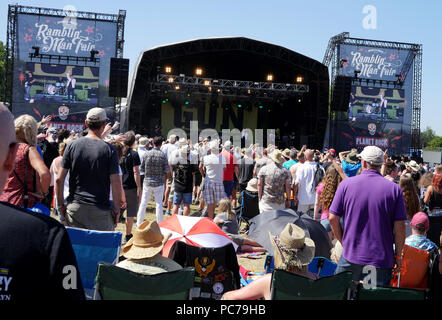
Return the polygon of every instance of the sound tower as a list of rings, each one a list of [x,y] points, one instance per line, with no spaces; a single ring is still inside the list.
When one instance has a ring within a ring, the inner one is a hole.
[[[111,58],[110,63],[109,89],[109,97],[127,97],[128,84],[129,68],[129,59],[115,58]]]
[[[351,77],[341,76],[337,76],[334,85],[333,89],[331,107],[331,111],[342,111],[344,112],[348,111],[351,91],[352,79]]]

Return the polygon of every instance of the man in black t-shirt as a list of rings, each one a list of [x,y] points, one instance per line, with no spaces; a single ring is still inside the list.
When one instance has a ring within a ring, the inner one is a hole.
[[[46,301],[61,300],[84,300],[85,297],[77,263],[69,237],[64,227],[54,219],[39,213],[32,213],[6,203],[0,203],[0,300],[16,300],[31,301],[42,300]],[[0,103],[0,194],[2,193],[6,180],[14,168],[14,161],[17,149],[13,117],[4,105]]]
[[[199,170],[197,164],[191,164],[189,150],[189,145],[185,145],[180,148],[179,153],[175,153],[179,157],[170,157],[170,166],[173,173],[174,193],[172,214],[177,214],[180,204],[183,203],[184,207],[183,215],[188,216],[190,213],[190,205],[192,202],[193,180],[193,175]]]
[[[255,165],[255,162],[253,158],[253,154],[252,150],[248,148],[245,152],[245,157],[239,161],[238,166],[239,174],[239,178],[238,180],[240,188],[240,192],[241,192],[246,189],[248,183],[253,177],[253,173]]]
[[[106,125],[106,111],[101,108],[93,108],[87,113],[86,124],[89,130],[87,135],[68,144],[64,153],[56,183],[57,196],[58,204],[62,204],[58,209],[61,215],[66,219],[68,226],[103,231],[113,231],[119,219],[121,204],[121,194],[122,186],[119,174],[117,149],[100,139]],[[69,195],[67,199],[68,205],[64,205],[63,185],[68,171],[70,175],[69,182]],[[109,198],[112,185],[113,208],[111,208]]]

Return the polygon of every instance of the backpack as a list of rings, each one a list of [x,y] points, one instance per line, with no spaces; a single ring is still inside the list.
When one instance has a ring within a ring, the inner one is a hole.
[[[312,189],[312,191],[315,191],[317,186],[320,184],[323,179],[325,175],[325,173],[322,167],[318,164],[316,164],[316,169],[315,173],[314,178]]]

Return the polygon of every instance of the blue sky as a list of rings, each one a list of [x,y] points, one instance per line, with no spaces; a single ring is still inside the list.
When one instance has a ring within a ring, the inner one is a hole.
[[[198,38],[225,36],[243,36],[283,46],[322,62],[330,37],[347,30],[351,37],[415,43],[423,44],[423,71],[421,128],[430,127],[442,136],[442,43],[440,39],[442,28],[442,1],[435,0],[415,1],[383,0],[337,0],[333,1],[319,0],[302,1],[298,0],[285,1],[239,0],[207,1],[193,0],[170,0],[166,1],[138,0],[114,1],[94,0],[72,0],[68,1],[42,0],[21,0],[20,5],[62,8],[66,5],[74,5],[78,10],[116,14],[120,8],[127,10],[124,56],[130,59],[131,71],[142,51],[156,46]],[[365,16],[362,9],[367,5],[375,5],[377,16],[377,28],[368,30],[363,28],[362,22]],[[0,7],[0,40],[5,42],[6,36],[7,12],[8,1],[2,0]]]

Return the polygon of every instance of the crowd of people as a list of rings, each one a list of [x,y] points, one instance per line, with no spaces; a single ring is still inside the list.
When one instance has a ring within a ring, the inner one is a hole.
[[[43,214],[26,216],[24,209],[37,211],[40,204],[56,213],[61,225],[110,232],[121,222],[126,228],[123,253],[128,260],[118,265],[132,270],[153,273],[175,270],[178,266],[158,256],[166,237],[159,234],[158,224],[170,215],[203,216],[210,218],[244,251],[265,251],[262,245],[242,234],[235,210],[240,205],[245,191],[256,196],[256,214],[264,214],[268,211],[290,208],[321,223],[333,243],[337,272],[352,271],[355,282],[363,279],[365,266],[373,266],[377,272],[376,285],[389,286],[393,270],[401,268],[403,248],[405,244],[431,252],[433,260],[440,261],[440,238],[432,241],[425,235],[430,226],[429,217],[442,215],[442,165],[432,168],[404,157],[389,157],[387,150],[369,145],[360,153],[355,149],[338,153],[333,149],[321,151],[302,146],[298,151],[294,146],[281,150],[275,145],[234,146],[231,142],[204,136],[195,145],[189,140],[174,135],[149,137],[132,132],[118,133],[118,124],[111,126],[103,108],[91,108],[86,117],[86,129],[79,133],[56,129],[50,126],[51,117],[45,117],[39,122],[29,115],[23,115],[14,120],[8,110],[1,104],[0,111],[1,149],[0,212],[3,222],[0,227],[0,268],[9,269],[15,280],[23,275],[22,257],[44,241],[49,242],[24,260],[58,254],[75,266],[75,260],[62,226]],[[274,266],[315,279],[305,268],[314,256],[315,245],[296,225],[288,225],[280,235],[269,235],[276,251]],[[270,279],[268,275],[237,292],[226,293],[222,299],[256,299],[269,297]],[[54,230],[49,237],[47,233],[34,232],[29,242],[24,243],[16,238],[36,227]],[[153,195],[155,206],[155,223],[145,221],[146,209]],[[147,251],[136,247],[143,241],[158,244]],[[52,279],[59,278],[63,271],[53,267],[47,276]],[[14,296],[24,296],[18,284],[11,287]],[[22,252],[14,253],[7,246],[22,246]],[[82,298],[80,290],[76,290],[69,298]],[[171,265],[171,268],[152,268],[160,264]],[[145,259],[145,263],[136,263],[137,259]],[[191,210],[191,205],[198,206],[198,210]]]

